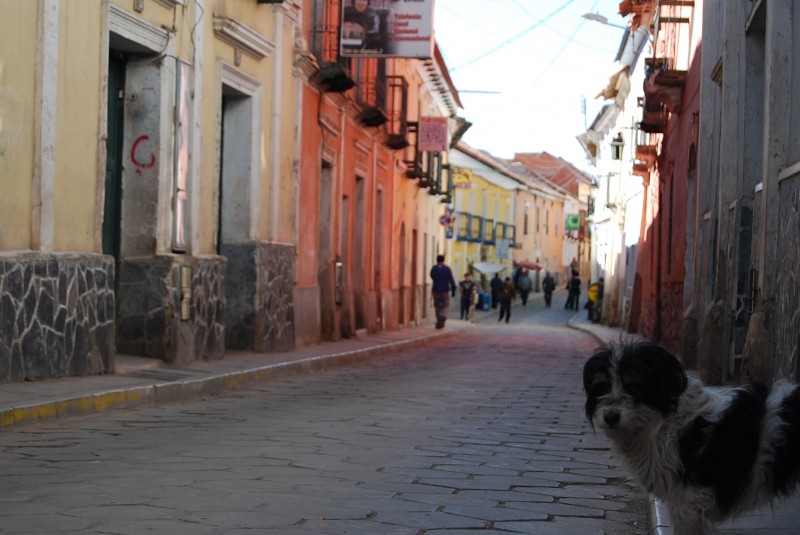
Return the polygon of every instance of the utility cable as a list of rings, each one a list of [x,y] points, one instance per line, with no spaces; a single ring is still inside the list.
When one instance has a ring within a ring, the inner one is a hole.
[[[451,69],[452,72],[472,64],[485,58],[490,55],[507,46],[543,24],[548,20],[563,10],[576,0],[569,0],[560,7],[535,23],[531,26],[521,31],[478,56],[458,66]]]

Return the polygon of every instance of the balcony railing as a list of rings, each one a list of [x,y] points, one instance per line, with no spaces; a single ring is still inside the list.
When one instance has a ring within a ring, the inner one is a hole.
[[[363,58],[354,61],[357,84],[355,91],[356,100],[362,108],[359,119],[364,126],[377,127],[386,123],[388,119],[387,98],[387,82],[385,62],[371,58]]]
[[[495,221],[492,219],[484,219],[484,236],[483,243],[491,245],[495,243]]]
[[[387,76],[387,117],[386,128],[387,138],[386,145],[391,148],[396,150],[403,149],[409,146],[408,133],[409,128],[408,117],[408,84],[404,77],[400,76]]]
[[[464,212],[457,212],[456,216],[457,220],[457,229],[456,238],[457,240],[474,242],[478,243],[482,242],[482,237],[483,219],[478,216]]]
[[[516,226],[509,224],[500,222],[496,222],[492,219],[485,219],[479,216],[471,214],[467,212],[457,212],[457,231],[455,236],[457,240],[474,242],[492,246],[496,244],[498,240],[507,240],[510,248],[521,248],[521,244],[516,241]]]

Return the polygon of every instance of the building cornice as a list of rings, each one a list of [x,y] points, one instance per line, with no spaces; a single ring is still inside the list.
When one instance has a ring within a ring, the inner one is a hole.
[[[213,18],[213,25],[214,31],[218,39],[229,44],[235,48],[257,60],[267,57],[274,51],[275,45],[266,39],[254,30],[232,18],[214,15]]]

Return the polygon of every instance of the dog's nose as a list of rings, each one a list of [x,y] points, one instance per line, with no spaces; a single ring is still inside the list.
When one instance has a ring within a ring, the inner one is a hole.
[[[619,423],[620,419],[620,412],[616,410],[607,410],[604,414],[604,420],[606,424],[613,427]]]

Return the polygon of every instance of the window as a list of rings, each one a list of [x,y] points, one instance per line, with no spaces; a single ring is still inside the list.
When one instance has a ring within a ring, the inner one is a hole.
[[[312,51],[319,60],[329,62],[336,62],[338,58],[339,29],[341,13],[341,5],[340,0],[314,0],[312,10],[313,23],[312,38]]]
[[[523,232],[524,235],[528,235],[529,212],[530,207],[530,203],[526,202],[525,204],[524,211]]]
[[[545,234],[549,236],[550,216],[550,210],[546,210],[545,215]]]
[[[484,243],[494,243],[495,239],[495,221],[492,219],[484,219]]]

